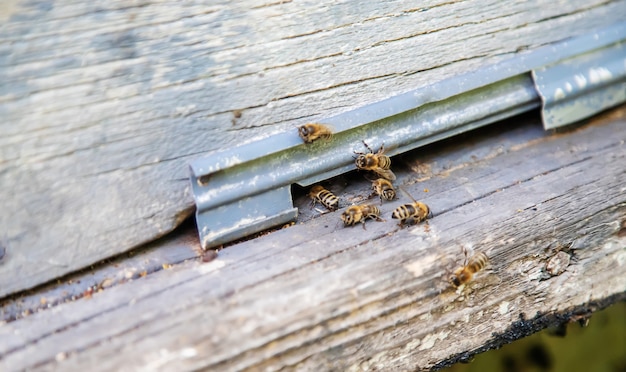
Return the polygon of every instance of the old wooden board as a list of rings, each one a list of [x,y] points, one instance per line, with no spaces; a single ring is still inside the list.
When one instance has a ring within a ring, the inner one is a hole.
[[[7,256],[0,268],[0,296],[29,288],[124,251],[169,232],[189,216],[193,208],[187,181],[187,161],[201,154],[286,129],[303,122],[323,118],[501,60],[517,52],[587,32],[595,28],[623,19],[626,9],[625,1],[512,2],[490,1],[428,1],[418,8],[410,1],[365,2],[337,1],[306,2],[220,1],[208,5],[161,1],[109,1],[104,4],[84,1],[10,0],[0,5],[0,133],[0,197],[3,207],[0,222],[8,243]]]
[[[192,258],[198,258],[201,253],[194,222],[191,220],[178,228],[176,232],[158,240],[142,246],[129,252],[58,279],[31,291],[24,292],[0,302],[0,321],[10,321],[67,301],[71,301],[86,295],[93,291],[99,291],[120,283],[126,282],[149,274],[160,269],[164,266],[173,265]],[[466,136],[462,135],[423,149],[419,163],[415,163],[414,156],[402,156],[394,158],[394,170],[400,183],[408,183],[415,182],[415,177],[423,182],[434,174],[444,174],[447,170],[472,164],[475,159],[481,159],[509,151],[546,136],[542,126],[537,125],[536,113],[527,115],[470,132],[470,141],[464,140]],[[344,207],[353,203],[372,202],[369,182],[365,179],[366,173],[355,171],[322,183],[340,197],[340,206]],[[298,223],[305,223],[313,218],[318,218],[322,207],[312,208],[307,190],[294,185],[293,192],[296,206],[299,208]]]
[[[225,249],[210,263],[190,261],[107,290],[85,299],[58,306],[0,326],[0,369],[78,370],[83,369],[253,369],[344,370],[429,368],[460,355],[521,336],[533,329],[533,319],[541,327],[551,322],[568,321],[626,295],[626,117],[623,107],[604,119],[565,133],[543,135],[500,151],[487,151],[449,167],[437,162],[437,147],[429,147],[430,153],[415,152],[403,157],[407,165],[421,166],[401,177],[408,191],[430,205],[435,216],[426,223],[400,230],[389,216],[396,203],[383,204],[385,222],[368,222],[366,227],[343,228],[338,222],[339,211]],[[461,246],[489,254],[492,264],[468,285],[456,290],[449,287],[444,276],[462,261]],[[546,276],[545,266],[559,250],[571,256],[561,275]],[[479,150],[481,143],[470,138],[456,146]]]

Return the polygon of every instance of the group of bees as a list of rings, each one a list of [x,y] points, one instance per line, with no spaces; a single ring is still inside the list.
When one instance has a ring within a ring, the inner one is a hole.
[[[373,192],[370,196],[379,195],[381,206],[384,201],[393,201],[396,197],[396,191],[392,183],[397,178],[391,170],[391,159],[384,154],[384,143],[375,153],[363,140],[363,144],[369,152],[354,152],[356,156],[355,163],[357,169],[372,172],[378,177],[371,180]],[[398,206],[392,213],[392,219],[399,219],[399,225],[402,229],[405,223],[418,223],[432,217],[430,209],[426,204],[417,201],[403,189],[400,187],[404,194],[410,198],[413,202]],[[455,270],[448,278],[451,284],[457,287],[469,282],[475,274],[485,268],[489,261],[486,254],[479,252],[468,258],[467,252],[465,251],[465,260],[463,265]],[[382,221],[380,208],[371,204],[360,204],[347,207],[340,216],[345,226],[353,226],[360,222],[365,230],[365,220],[370,219]],[[298,128],[299,135],[305,143],[311,143],[319,139],[328,140],[332,139],[333,133],[328,126],[317,123],[307,123]],[[312,200],[313,205],[318,202],[331,211],[336,211],[339,207],[339,198],[330,191],[319,185],[315,185],[310,190],[308,195]]]

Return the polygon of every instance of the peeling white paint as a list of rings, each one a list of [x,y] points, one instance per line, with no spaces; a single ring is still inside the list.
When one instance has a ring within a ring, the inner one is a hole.
[[[423,259],[412,262],[405,265],[404,264],[404,268],[416,277],[422,276],[426,269],[431,268],[435,260],[435,255],[431,255]]]
[[[508,313],[509,309],[509,304],[511,304],[507,301],[503,301],[499,306],[499,308],[498,310],[501,315],[504,315]]]
[[[220,158],[217,164],[210,165],[205,169],[201,169],[200,172],[205,175],[216,172],[220,170],[238,165],[243,162],[240,157],[236,155],[232,155],[232,156]]]
[[[259,181],[260,177],[257,175],[255,175],[251,180],[250,178],[249,185],[253,186],[256,186],[258,181]]]
[[[198,354],[196,349],[191,347],[189,347],[181,350],[180,351],[180,356],[183,358],[189,358],[194,357]]]
[[[534,269],[529,272],[527,277],[529,281],[535,281],[539,280],[542,276],[543,275],[541,271],[537,268]]]
[[[573,86],[568,82],[566,82],[565,85],[565,89],[568,93],[573,91]]]
[[[224,267],[226,265],[226,261],[217,259],[210,262],[206,263],[199,264],[196,268],[196,271],[201,274],[204,275],[220,269]]]
[[[417,224],[411,229],[409,231],[410,234],[421,238],[421,240],[432,239],[437,239],[438,236],[436,231],[434,227],[430,225],[428,229],[424,228],[424,224]]]
[[[188,105],[175,107],[175,113],[174,117],[175,116],[181,117],[180,116],[184,117],[188,116],[192,113],[193,113],[196,108],[196,104],[190,104]]]
[[[449,333],[449,331],[443,331],[441,332],[427,335],[422,339],[421,344],[419,348],[419,350],[426,350],[432,348],[435,344],[437,340],[442,340],[446,339]]]
[[[612,78],[612,73],[607,69],[603,67],[600,67],[596,68],[590,68],[589,71],[589,79],[590,83],[595,84],[607,81],[610,81]]]
[[[416,339],[414,340],[413,340],[408,343],[407,344],[404,349],[407,350],[413,350],[417,348],[421,344],[421,340],[420,339]]]
[[[557,100],[565,98],[566,95],[562,88],[557,88],[554,93],[554,100]]]
[[[197,355],[197,350],[194,348],[188,347],[180,350],[175,351],[171,352],[167,349],[163,348],[158,351],[159,352],[154,352],[146,356],[147,363],[138,370],[140,371],[151,371],[158,370],[162,367],[169,363],[174,362],[181,359],[185,359],[193,357]]]
[[[211,240],[215,237],[233,231],[235,231],[244,226],[251,225],[258,221],[263,220],[267,218],[267,216],[263,215],[255,218],[244,218],[240,220],[234,225],[221,230],[213,231],[209,233],[205,233],[204,240],[206,242]]]
[[[582,89],[583,88],[587,85],[587,80],[585,76],[580,74],[578,74],[574,76],[574,79],[578,87]]]
[[[235,192],[239,192],[241,189],[246,187],[246,185],[243,181],[239,181],[241,182],[227,184],[220,187],[206,190],[196,196],[196,201],[198,204],[202,204],[206,203],[219,196],[222,197],[228,193]]]
[[[621,267],[625,264],[626,264],[626,250],[622,249],[621,252],[616,255],[617,256],[615,260],[618,266]],[[605,244],[604,245],[603,249],[607,249],[612,247],[613,246],[613,242],[609,242]]]

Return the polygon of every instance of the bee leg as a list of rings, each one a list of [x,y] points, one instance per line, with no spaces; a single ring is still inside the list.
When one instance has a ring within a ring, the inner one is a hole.
[[[316,205],[316,201],[313,199],[310,204],[310,209],[314,209],[312,208]]]
[[[371,152],[369,153],[373,153],[373,151],[369,146],[363,139],[362,142],[366,148]]]
[[[366,230],[365,223],[366,218],[363,218],[361,221],[363,229],[364,230]]]

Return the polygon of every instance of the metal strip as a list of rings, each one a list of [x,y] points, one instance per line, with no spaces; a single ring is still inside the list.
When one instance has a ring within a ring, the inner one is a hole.
[[[536,87],[542,99],[542,115],[545,129],[550,129],[566,125],[581,120],[622,102],[626,101],[626,46],[620,42],[607,47],[576,56],[532,71]]]
[[[294,219],[298,214],[291,201],[290,185],[294,183],[306,186],[354,169],[353,150],[363,151],[361,139],[375,146],[384,143],[388,155],[394,155],[539,107],[542,103],[530,73],[537,74],[544,65],[558,65],[560,61],[618,44],[626,38],[626,21],[589,34],[538,49],[492,66],[459,76],[323,120],[322,122],[331,125],[336,132],[332,141],[319,141],[305,145],[299,137],[296,129],[269,137],[262,140],[211,154],[191,162],[191,180],[197,208],[196,215],[202,246],[206,249]]]

